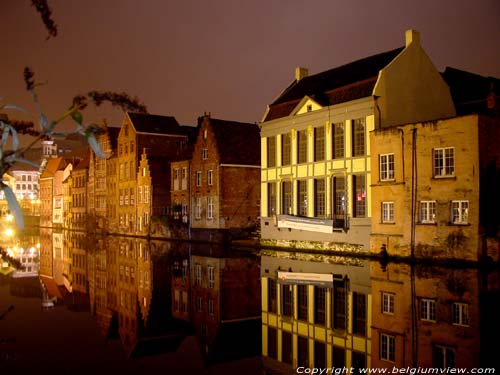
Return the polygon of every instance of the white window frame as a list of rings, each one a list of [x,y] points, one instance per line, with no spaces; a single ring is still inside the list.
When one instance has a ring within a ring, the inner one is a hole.
[[[200,171],[196,171],[196,186],[198,186],[198,187],[202,185],[202,172]]]
[[[395,179],[394,160],[394,155],[395,154],[392,153],[388,154],[381,154],[379,157],[379,177],[380,181],[392,181]]]
[[[380,359],[383,360],[391,362],[395,362],[395,340],[396,342],[395,336],[389,335],[381,332],[380,337]]]
[[[214,201],[213,197],[207,197],[207,219],[210,220],[214,219]]]
[[[394,223],[394,202],[382,202],[382,211],[381,213],[382,223]]]
[[[215,270],[214,266],[208,266],[208,288],[214,288],[215,274]]]
[[[436,221],[436,201],[420,201],[420,212],[419,216],[420,220],[420,223],[435,223]]]
[[[394,293],[382,292],[382,313],[385,314],[394,315],[394,309],[395,297]]]
[[[202,278],[202,268],[201,264],[195,264],[195,286],[201,286]]]
[[[469,326],[469,306],[467,303],[455,302],[452,305],[452,324],[454,325],[465,326]]]
[[[436,322],[436,301],[433,299],[422,298],[421,300],[420,298],[420,319],[424,321],[435,322]]]
[[[453,224],[468,224],[469,202],[468,200],[451,200],[451,205],[450,222]]]
[[[433,173],[434,177],[438,178],[447,177],[455,177],[455,166],[454,147],[446,147],[444,148],[435,148],[433,154]],[[440,163],[437,162],[440,161]]]
[[[195,200],[195,219],[201,219],[201,199],[200,197],[196,197]]]
[[[207,148],[203,148],[202,151],[202,158],[203,160],[207,160],[208,158],[208,150]]]
[[[208,170],[207,175],[207,182],[209,186],[213,185],[213,170]]]

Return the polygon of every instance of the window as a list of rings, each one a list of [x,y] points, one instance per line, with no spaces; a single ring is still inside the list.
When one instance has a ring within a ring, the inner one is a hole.
[[[208,159],[208,150],[207,148],[203,148],[202,153],[202,159],[204,160]]]
[[[216,269],[212,266],[208,266],[208,288],[214,288],[215,270]]]
[[[207,197],[207,219],[211,220],[212,219],[214,218],[214,201],[213,197]]]
[[[325,179],[314,179],[314,216],[318,218],[324,218],[326,214],[326,198]]]
[[[394,171],[394,154],[383,154],[379,156],[379,173],[380,173],[379,177],[381,181],[395,180],[393,179],[395,178]]]
[[[333,151],[332,154],[334,159],[344,158],[345,154],[345,135],[344,124],[345,123],[342,122],[333,124],[332,141],[332,147]]]
[[[176,167],[173,172],[173,190],[179,190],[179,171]]]
[[[434,345],[433,356],[434,366],[438,368],[455,368],[455,350],[452,348],[440,345]]]
[[[276,183],[269,183],[267,184],[268,190],[268,213],[268,217],[276,214]]]
[[[286,317],[292,317],[293,311],[293,289],[292,285],[281,285],[282,308],[282,315]]]
[[[214,315],[214,300],[210,298],[209,300],[208,298],[208,311],[209,315]]]
[[[353,292],[353,333],[357,335],[366,336],[366,295],[361,293]]]
[[[271,358],[277,359],[277,331],[275,328],[271,327],[268,326],[268,349],[267,356]]]
[[[315,341],[314,344],[314,367],[319,368],[321,369],[326,368],[326,347],[325,343],[317,341]]]
[[[131,141],[130,144],[130,152],[133,153],[134,153],[135,146],[134,141]]]
[[[200,197],[196,197],[195,200],[195,219],[201,219],[201,199]]]
[[[202,299],[201,297],[197,297],[196,303],[196,307],[198,312],[202,312]]]
[[[353,190],[354,196],[353,209],[354,217],[366,217],[366,194],[365,175],[353,175]]]
[[[438,148],[434,149],[434,177],[449,177],[454,176],[454,147],[448,147],[446,148]]]
[[[207,175],[207,182],[209,186],[213,185],[213,170],[208,170]]]
[[[346,218],[346,198],[345,181],[345,177],[341,176],[334,176],[333,179],[333,211],[334,227],[344,227]]]
[[[468,222],[468,217],[469,201],[465,200],[459,200],[455,201],[452,201],[451,206],[451,222],[454,224],[467,224]]]
[[[201,171],[197,171],[196,174],[196,186],[201,186],[202,182],[202,173]]]
[[[394,314],[394,301],[395,297],[394,294],[390,293],[382,292],[382,313],[387,314]]]
[[[343,281],[334,281],[333,292],[333,306],[332,310],[333,316],[332,323],[334,330],[340,330],[344,331],[346,328],[346,314],[347,308],[346,287],[346,283]]]
[[[382,202],[382,223],[394,223],[394,202]]]
[[[292,346],[292,335],[290,332],[282,331],[282,362],[290,364],[292,364],[292,358],[293,360],[292,351],[293,347]]]
[[[148,186],[144,186],[144,203],[149,203],[149,188]]]
[[[421,201],[420,204],[420,222],[423,223],[435,223],[436,215],[436,202],[434,201]]]
[[[187,188],[187,169],[185,166],[181,171],[181,186],[182,190],[186,190]]]
[[[308,143],[307,134],[307,128],[306,130],[302,130],[297,132],[297,163],[306,163],[307,161],[307,155],[308,151],[307,147]]]
[[[361,369],[366,370],[366,354],[362,352],[360,352],[352,351],[352,362],[351,364],[354,371],[351,372],[351,374],[361,374],[360,368]]]
[[[201,286],[202,272],[202,268],[201,264],[195,264],[195,286]]]
[[[138,203],[141,204],[142,202],[142,186],[139,186],[138,189]]]
[[[365,147],[365,119],[363,118],[353,120],[352,125],[352,155],[353,157],[365,155],[366,152]]]
[[[455,325],[468,326],[469,324],[468,304],[464,303],[462,303],[454,302],[452,306],[452,323]]]
[[[301,216],[307,216],[307,181],[305,180],[299,180],[298,182],[297,180],[298,186],[298,199],[297,203],[298,207],[297,206],[298,215]]]
[[[345,348],[333,345],[332,350],[332,358],[333,366],[336,368],[341,368],[345,367],[346,359],[346,355]]]
[[[435,322],[436,320],[435,305],[435,300],[431,299],[421,299],[420,302],[420,319],[426,321],[430,321]]]
[[[323,125],[322,127],[318,127],[314,129],[314,161],[317,161],[316,162],[325,160],[325,128]]]
[[[135,203],[135,193],[134,188],[130,188],[130,205],[134,205]]]
[[[301,320],[307,321],[308,319],[308,294],[307,285],[298,285],[298,319]]]
[[[299,367],[309,368],[309,351],[308,338],[306,337],[298,336],[298,343],[297,341],[298,347],[298,361],[297,363]]]
[[[282,190],[281,209],[281,213],[286,215],[287,214],[292,214],[292,185],[291,181],[283,181],[281,187],[282,185]]]
[[[317,324],[325,325],[326,317],[326,289],[322,287],[314,286],[314,323]]]
[[[281,146],[282,150],[281,155],[281,165],[286,166],[286,165],[290,165],[291,161],[291,135],[292,134],[289,133],[281,135]]]
[[[278,312],[277,311],[277,305],[276,286],[276,281],[273,279],[269,278],[268,281],[268,311],[274,313]]]
[[[393,362],[395,361],[395,337],[393,336],[382,333],[380,336],[380,359]]]
[[[267,140],[267,167],[275,167],[276,165],[276,137],[274,136],[272,137],[268,137]]]

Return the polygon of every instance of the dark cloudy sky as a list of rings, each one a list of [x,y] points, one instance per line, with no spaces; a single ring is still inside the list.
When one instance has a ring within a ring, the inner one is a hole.
[[[214,117],[249,122],[260,121],[267,105],[292,81],[294,66],[306,66],[312,74],[361,58],[404,45],[404,30],[411,28],[421,31],[421,43],[439,70],[451,66],[484,75],[500,76],[500,0],[248,0],[48,0],[59,29],[59,36],[46,40],[47,32],[29,0],[0,0],[0,94],[3,103],[13,102],[34,111],[31,99],[24,87],[22,72],[26,65],[33,67],[37,80],[49,82],[38,91],[44,110],[52,119],[68,107],[73,96],[93,89],[123,91],[139,97],[148,107],[150,113],[175,116],[181,124],[195,124],[197,116],[210,111]],[[105,116],[111,124],[120,124],[123,114],[108,107],[87,113],[87,119],[97,121]]]

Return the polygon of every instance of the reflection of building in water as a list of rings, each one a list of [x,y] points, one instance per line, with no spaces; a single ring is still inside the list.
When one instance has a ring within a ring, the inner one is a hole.
[[[174,270],[172,286],[173,294],[172,316],[185,320],[190,319],[194,328],[203,355],[207,364],[233,359],[258,355],[260,336],[260,286],[258,260],[253,256],[243,256],[215,255],[210,256],[192,255],[190,262],[188,257],[179,256],[174,264]],[[245,336],[245,340],[239,339]]]
[[[86,244],[88,243],[88,239],[87,234],[75,232],[71,237],[72,241],[71,258],[71,279],[73,292],[88,293],[87,266],[87,255]]]
[[[361,260],[352,260],[348,266],[345,258],[336,259],[328,256],[317,256],[298,253],[292,257],[290,253],[284,258],[263,255],[261,259],[262,293],[262,351],[265,367],[281,373],[289,373],[297,367],[345,367],[364,368],[372,365],[372,336],[370,331],[371,321],[371,294],[369,269],[367,263]]]
[[[489,343],[496,341],[500,325],[497,318],[500,312],[498,271],[491,273],[476,269],[459,269],[431,267],[422,265],[389,264],[384,271],[378,263],[372,263],[371,269],[373,300],[372,336],[373,366],[383,368],[403,368],[409,366],[414,367],[461,368],[488,367],[498,363],[497,354]]]

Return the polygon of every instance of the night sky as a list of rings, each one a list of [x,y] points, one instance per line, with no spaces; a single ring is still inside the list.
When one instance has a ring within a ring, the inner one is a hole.
[[[34,112],[33,103],[22,79],[23,68],[28,65],[34,70],[37,81],[48,81],[38,92],[44,111],[52,119],[69,107],[73,96],[93,89],[123,91],[140,98],[148,107],[149,113],[175,116],[181,124],[195,124],[198,116],[210,111],[213,117],[250,122],[260,122],[267,106],[293,79],[295,66],[305,66],[313,74],[374,54],[404,45],[404,31],[410,27],[420,31],[423,46],[439,70],[451,66],[484,75],[500,77],[500,0],[397,0],[363,1],[359,0],[283,1],[185,0],[181,1],[151,0],[49,0],[59,32],[58,37],[47,39],[48,33],[30,0],[0,0],[0,94],[3,103],[16,103]],[[123,115],[120,111],[104,106],[87,112],[86,121],[99,121],[105,117],[111,125],[120,125]]]

